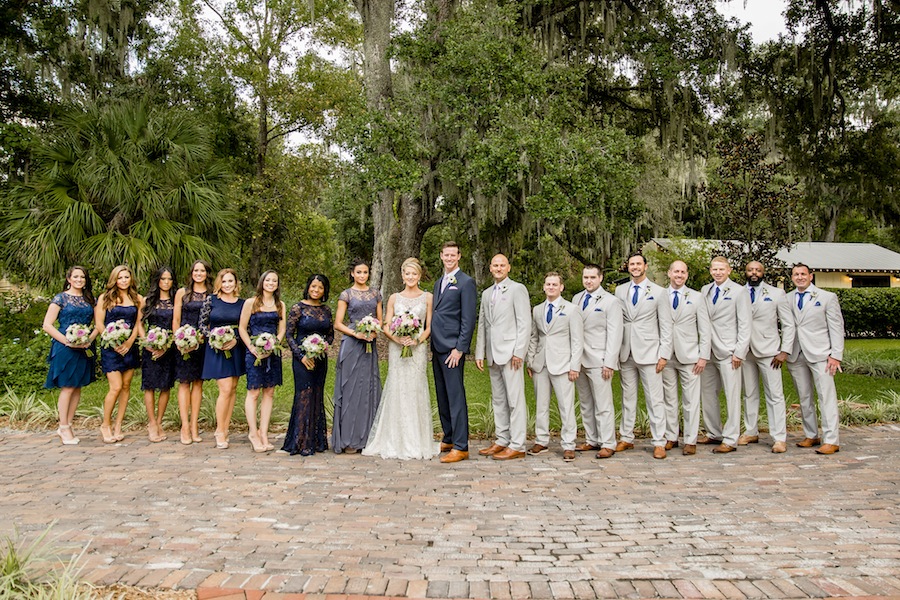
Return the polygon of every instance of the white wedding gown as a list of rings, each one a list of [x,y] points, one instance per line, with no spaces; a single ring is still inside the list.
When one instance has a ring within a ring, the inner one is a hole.
[[[388,373],[382,392],[381,401],[376,413],[373,426],[362,454],[384,458],[411,459],[429,459],[439,453],[439,446],[434,439],[431,404],[426,372],[427,364],[427,342],[413,346],[412,357],[401,358],[401,345],[389,341]],[[424,322],[427,311],[426,293],[414,298],[407,298],[397,293],[394,303],[394,313],[399,315],[407,310]]]

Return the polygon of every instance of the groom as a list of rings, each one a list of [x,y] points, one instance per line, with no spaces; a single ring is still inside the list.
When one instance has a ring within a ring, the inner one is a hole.
[[[444,266],[443,276],[436,282],[434,292],[431,339],[432,359],[437,401],[441,423],[444,434],[440,451],[450,451],[440,459],[444,464],[468,459],[468,415],[463,377],[463,368],[476,323],[476,289],[474,280],[459,269],[460,251],[457,243],[450,241],[443,244],[440,255]]]

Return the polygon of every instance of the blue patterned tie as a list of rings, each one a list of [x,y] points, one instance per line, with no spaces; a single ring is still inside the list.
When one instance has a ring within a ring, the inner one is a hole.
[[[633,306],[637,304],[639,291],[640,290],[640,286],[634,286],[634,290],[632,299],[631,301]]]
[[[755,288],[751,286],[750,289],[750,291],[751,303],[755,303]]]
[[[715,292],[713,299],[713,304],[715,305],[719,299],[720,289],[719,287],[716,287]]]
[[[586,309],[591,298],[591,296],[589,293],[585,293],[584,302],[583,300],[582,310]]]
[[[799,292],[798,294],[799,298],[798,303],[798,307],[801,311],[803,309],[804,299],[806,292]]]
[[[677,309],[679,305],[679,301],[678,292],[676,289],[674,292],[674,296],[672,306],[673,309]]]
[[[548,304],[546,319],[548,325],[551,321],[552,317],[553,305],[552,304]]]

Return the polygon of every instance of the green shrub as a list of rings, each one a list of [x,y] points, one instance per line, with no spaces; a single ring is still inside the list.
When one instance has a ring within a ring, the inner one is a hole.
[[[6,341],[14,338],[29,339],[35,335],[35,331],[40,331],[48,305],[46,300],[33,298],[29,294],[22,292],[0,294],[0,340]]]
[[[51,340],[44,332],[36,336],[32,335],[22,338],[17,337],[0,339],[0,380],[6,385],[17,390],[28,392],[37,390],[41,388],[46,379],[48,366],[46,361],[49,353]]]
[[[883,338],[889,338],[900,337],[900,288],[867,288],[835,289],[829,289],[838,295],[844,320],[846,337]]]

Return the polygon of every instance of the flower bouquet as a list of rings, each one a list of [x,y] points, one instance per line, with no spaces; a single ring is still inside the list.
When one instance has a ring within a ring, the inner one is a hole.
[[[401,337],[409,337],[414,339],[418,339],[421,324],[419,319],[411,313],[407,311],[399,315],[395,316],[390,325],[391,332],[396,336]],[[409,346],[403,346],[401,350],[401,358],[412,357],[412,348]]]
[[[275,334],[265,332],[256,336],[251,336],[251,341],[259,353],[259,355],[254,362],[254,366],[260,366],[263,360],[273,354],[280,357],[283,346]]]
[[[119,347],[131,336],[132,330],[125,320],[120,319],[106,325],[105,329],[100,333],[100,346],[103,348],[109,348],[114,349]]]
[[[92,329],[89,325],[83,324],[72,324],[66,329],[65,336],[68,342],[75,346],[83,346],[90,343],[90,336]],[[85,352],[88,357],[92,357],[93,353],[89,348],[85,348]]]
[[[172,345],[173,340],[171,332],[167,329],[158,326],[154,326],[149,329],[145,337],[139,343],[141,347],[151,352],[166,350]],[[157,360],[157,357],[152,357],[152,360]]]
[[[367,315],[356,324],[355,331],[367,335],[378,332],[381,328],[381,322],[372,315]],[[366,342],[366,353],[371,353],[372,349],[372,343]]]
[[[210,330],[209,335],[209,345],[216,351],[224,352],[226,359],[231,359],[232,355],[230,350],[224,350],[223,346],[236,339],[233,327],[231,326],[219,326]]]
[[[183,360],[189,360],[189,353],[197,349],[202,341],[202,336],[195,327],[185,324],[178,328],[173,335],[176,348],[182,353]]]
[[[324,356],[327,352],[330,346],[326,339],[318,334],[313,334],[308,336],[303,340],[301,345],[304,351],[306,357],[315,360]]]

